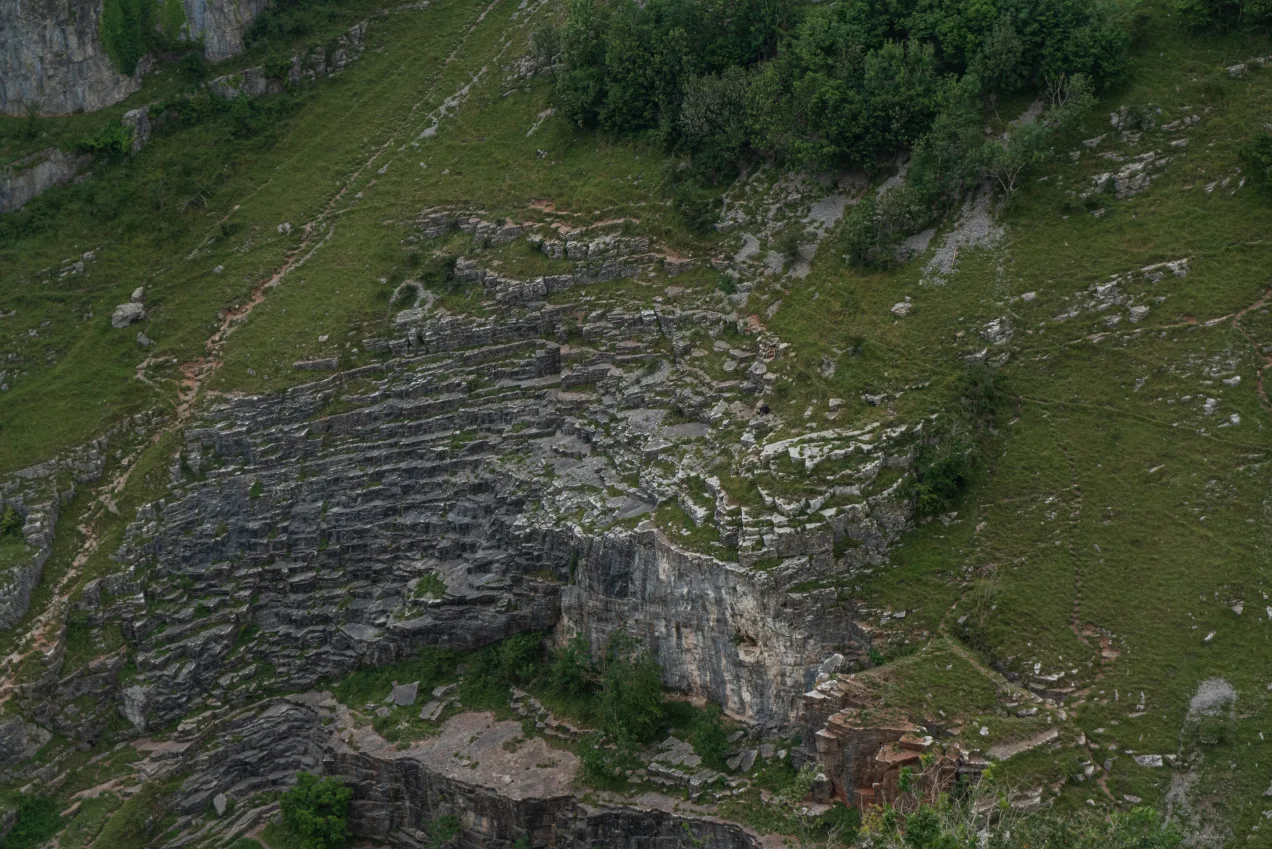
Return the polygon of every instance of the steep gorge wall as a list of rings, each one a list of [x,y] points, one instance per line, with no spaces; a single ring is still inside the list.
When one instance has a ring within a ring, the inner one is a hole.
[[[102,42],[100,28],[103,0],[8,0],[0,5],[0,110],[11,115],[22,115],[33,107],[42,114],[57,115],[81,111],[95,111],[121,101],[140,87],[142,70],[130,76],[118,72]]]
[[[0,112],[21,116],[33,108],[41,114],[54,115],[96,111],[119,102],[138,90],[149,63],[143,61],[132,76],[119,72],[104,45],[101,28],[104,0],[8,0],[0,4]],[[182,0],[185,19],[183,37],[202,42],[207,60],[220,61],[243,52],[245,32],[270,0]]]

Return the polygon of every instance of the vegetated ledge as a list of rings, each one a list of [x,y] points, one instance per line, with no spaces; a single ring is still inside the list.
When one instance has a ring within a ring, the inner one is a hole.
[[[328,693],[309,692],[264,701],[216,719],[184,741],[138,744],[151,752],[137,767],[149,780],[183,778],[172,803],[179,817],[167,847],[196,845],[211,838],[227,842],[273,818],[277,814],[276,792],[287,787],[298,769],[338,777],[353,790],[349,824],[355,836],[413,849],[430,844],[430,828],[444,816],[458,819],[460,845],[506,847],[525,837],[531,846],[586,849],[599,845],[615,849],[651,845],[708,847],[712,849],[756,849],[769,842],[737,825],[720,820],[685,802],[649,792],[634,799],[582,790],[575,785],[580,766],[574,753],[550,746],[542,737],[525,737],[520,723],[496,720],[489,712],[463,712],[442,723],[439,735],[407,744],[389,744]],[[204,818],[209,806],[221,795],[235,804],[222,818]]]
[[[357,24],[329,44],[292,55],[290,62],[274,67],[254,67],[212,79],[183,100],[205,95],[224,101],[281,94],[290,86],[297,86],[339,73],[359,58],[365,50],[363,41],[370,19]],[[47,190],[79,178],[87,179],[86,171],[94,161],[93,154],[81,151],[68,153],[55,148],[48,148],[12,163],[0,173],[0,214],[18,210]],[[171,104],[158,103],[131,110],[120,119],[129,143],[127,153],[134,156],[149,142],[151,134],[151,110]]]

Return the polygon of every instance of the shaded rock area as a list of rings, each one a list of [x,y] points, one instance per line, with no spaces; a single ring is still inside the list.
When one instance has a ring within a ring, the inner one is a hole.
[[[104,0],[72,0],[63,3],[50,0],[14,0],[0,5],[0,111],[19,116],[33,109],[46,116],[95,111],[119,102],[139,89],[142,77],[152,63],[144,58],[132,75],[120,73],[104,45],[100,28]],[[207,60],[216,62],[243,53],[245,32],[270,0],[182,0],[185,22],[180,35],[187,40],[201,43]]]
[[[102,42],[99,27],[104,0],[11,0],[0,5],[0,111],[10,115],[23,115],[33,108],[41,114],[60,115],[80,111],[92,112],[117,103],[139,89],[147,63],[141,64],[133,75],[126,75],[118,71]]]
[[[69,182],[89,167],[92,161],[91,154],[66,154],[56,148],[50,148],[18,160],[8,165],[0,175],[0,213],[10,212],[21,208],[32,199],[50,188]]]
[[[649,793],[635,800],[581,793],[574,786],[580,763],[571,752],[551,747],[543,737],[526,737],[519,723],[498,721],[490,713],[462,712],[443,723],[436,735],[401,745],[390,744],[327,693],[306,693],[268,700],[241,710],[215,709],[196,716],[168,741],[137,740],[133,745],[146,756],[138,768],[150,780],[165,778],[180,782],[176,807],[178,819],[167,847],[194,845],[209,839],[227,842],[278,814],[269,794],[289,787],[300,769],[338,777],[353,790],[349,821],[355,836],[409,849],[431,845],[438,820],[453,816],[458,823],[460,846],[508,847],[523,837],[534,847],[710,847],[714,849],[752,849],[762,842],[743,828],[702,815],[673,813],[676,801]],[[226,812],[211,819],[202,816],[210,804]]]

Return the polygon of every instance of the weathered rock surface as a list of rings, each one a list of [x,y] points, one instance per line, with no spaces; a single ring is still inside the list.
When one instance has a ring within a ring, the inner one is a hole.
[[[119,102],[140,88],[143,65],[131,76],[119,73],[102,43],[99,31],[103,0],[10,0],[0,5],[0,110],[11,115],[21,115],[33,108],[43,114],[67,114],[77,111],[94,111]]]
[[[226,842],[277,808],[269,805],[251,812],[253,794],[283,790],[294,781],[295,770],[306,770],[339,777],[353,790],[349,823],[358,838],[411,849],[430,845],[437,821],[452,816],[459,823],[459,846],[508,847],[523,836],[535,847],[686,847],[714,849],[755,849],[761,842],[743,828],[705,816],[671,812],[677,801],[649,793],[635,800],[590,796],[586,804],[573,786],[580,764],[571,752],[550,747],[543,738],[525,738],[520,723],[496,721],[490,713],[460,713],[445,722],[437,735],[401,745],[390,744],[327,694],[312,692],[268,700],[236,712],[214,711],[196,728],[193,724],[175,739],[162,744],[139,740],[138,748],[150,754],[140,770],[152,778],[185,776],[178,791],[176,839],[167,845],[181,847],[212,836]],[[237,802],[233,815],[205,821],[203,813],[221,797]]]
[[[205,59],[214,62],[235,56],[243,52],[245,45],[244,38],[247,31],[260,13],[270,5],[270,0],[182,0],[186,21],[184,32],[186,39],[203,43]]]
[[[57,115],[81,111],[91,112],[117,103],[138,90],[150,62],[144,59],[132,76],[120,73],[106,50],[101,35],[102,0],[13,0],[0,5],[0,111],[19,116],[34,108],[42,114]],[[180,37],[202,43],[206,59],[216,62],[242,53],[245,33],[260,12],[269,5],[269,0],[182,0],[185,22]]]
[[[66,154],[56,148],[50,148],[18,160],[8,165],[0,175],[0,213],[15,211],[49,188],[69,182],[88,167],[93,160],[90,154]]]

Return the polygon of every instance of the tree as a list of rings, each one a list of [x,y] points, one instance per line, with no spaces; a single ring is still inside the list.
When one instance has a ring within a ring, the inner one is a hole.
[[[283,795],[280,803],[284,827],[300,840],[300,849],[337,849],[347,843],[351,836],[347,822],[348,805],[353,793],[340,779],[332,777],[321,779],[309,772],[297,772],[297,784]]]
[[[0,539],[12,536],[21,539],[25,520],[15,509],[12,505],[8,505],[4,509],[2,514],[0,514]]]
[[[603,661],[601,703],[602,726],[606,734],[623,743],[634,743],[646,741],[659,729],[664,718],[662,695],[661,668],[655,660],[641,648],[639,642],[617,631],[610,639]]]
[[[1241,157],[1251,174],[1251,179],[1260,184],[1265,189],[1272,188],[1272,134],[1266,131],[1260,131],[1246,144],[1240,150]]]
[[[1025,46],[1010,16],[1002,14],[971,63],[969,70],[980,79],[987,89],[997,94],[1014,92],[1023,84],[1026,73],[1024,58]]]
[[[1019,185],[1021,177],[1026,170],[1045,161],[1048,154],[1047,144],[1051,134],[1050,128],[1038,121],[1015,126],[1000,142],[988,142],[984,149],[984,169],[1009,203]]]

